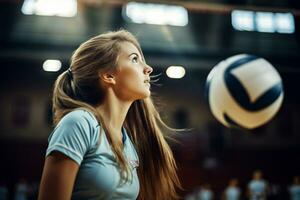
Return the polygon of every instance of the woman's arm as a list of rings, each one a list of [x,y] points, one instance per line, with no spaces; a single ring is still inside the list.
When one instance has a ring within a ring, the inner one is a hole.
[[[45,163],[39,190],[38,200],[70,200],[75,180],[79,167],[79,165],[74,161],[58,151],[53,151],[50,155],[46,157]]]

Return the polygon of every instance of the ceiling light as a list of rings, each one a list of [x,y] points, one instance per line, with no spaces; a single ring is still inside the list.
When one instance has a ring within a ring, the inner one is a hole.
[[[44,71],[51,72],[56,72],[60,70],[62,65],[61,61],[58,60],[54,60],[51,59],[47,60],[43,63],[43,67]]]
[[[184,67],[180,66],[171,66],[167,68],[166,73],[169,78],[179,79],[183,78],[185,74],[185,70]]]

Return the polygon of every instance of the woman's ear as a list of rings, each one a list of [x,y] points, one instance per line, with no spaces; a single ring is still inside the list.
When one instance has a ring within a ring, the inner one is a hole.
[[[116,84],[115,75],[111,72],[107,72],[103,73],[99,73],[100,81],[101,79],[102,83],[109,85],[114,85]]]

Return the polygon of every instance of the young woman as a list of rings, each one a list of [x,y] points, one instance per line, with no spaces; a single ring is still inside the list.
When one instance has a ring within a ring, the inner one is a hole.
[[[55,129],[50,135],[40,187],[38,200],[124,200],[131,200],[135,199],[146,200],[170,200],[178,198],[176,190],[180,185],[176,172],[176,165],[171,151],[160,128],[168,128],[161,119],[151,100],[150,83],[150,75],[153,69],[146,64],[140,45],[134,36],[125,30],[115,32],[110,32],[96,36],[81,44],[72,56],[70,68],[59,76],[55,83],[53,95],[53,108]]]

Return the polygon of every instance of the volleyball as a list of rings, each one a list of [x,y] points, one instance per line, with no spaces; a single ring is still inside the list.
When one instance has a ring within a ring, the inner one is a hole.
[[[228,58],[220,62],[212,69],[208,75],[205,88],[207,100],[211,111],[217,120],[227,127],[238,127],[248,129],[256,128],[266,123],[275,116],[282,104],[284,95],[282,80],[277,70],[268,61],[263,58],[247,54],[240,54]]]

